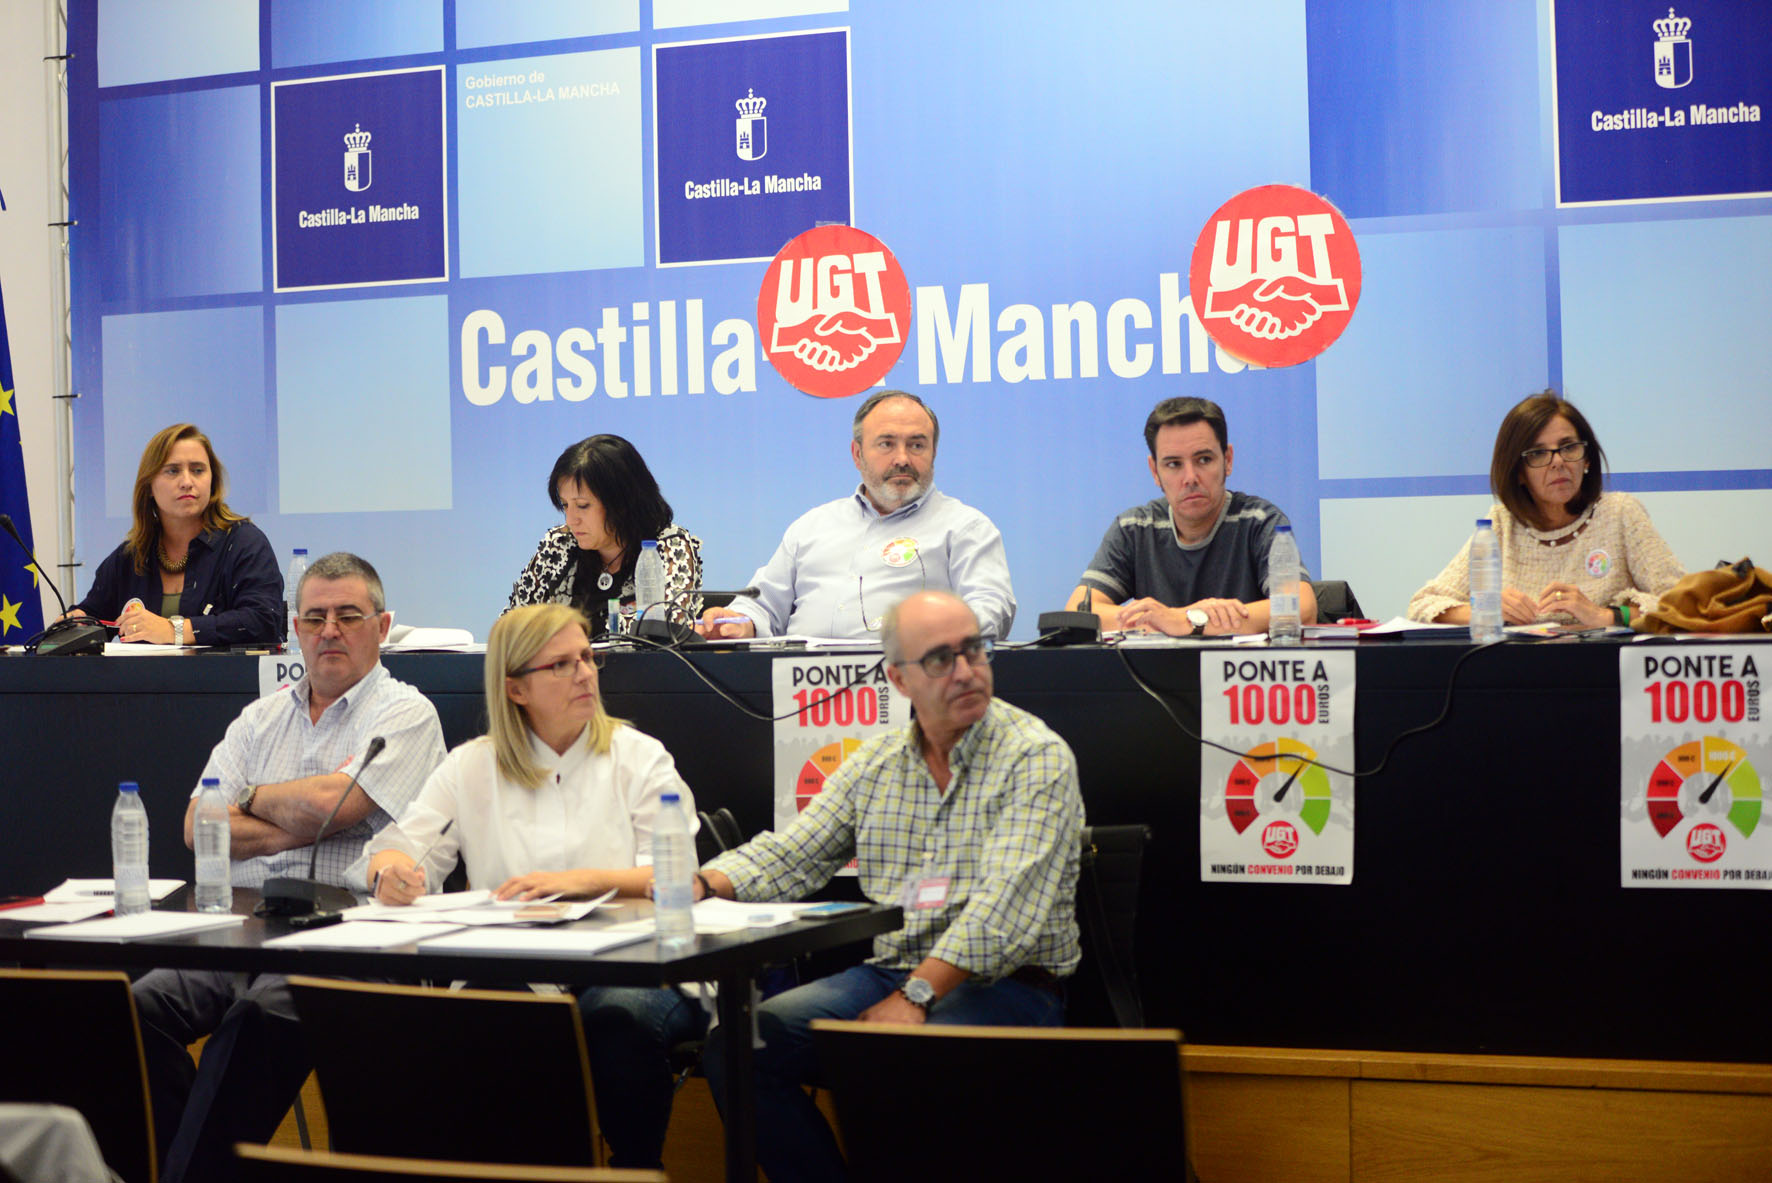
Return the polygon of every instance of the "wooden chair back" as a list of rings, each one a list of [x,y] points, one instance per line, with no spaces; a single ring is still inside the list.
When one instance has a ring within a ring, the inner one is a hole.
[[[853,1181],[935,1182],[987,1179],[1186,1179],[1187,1170],[1180,1032],[1173,1030],[880,1025],[817,1019],[811,1026],[823,1078],[829,1087]]]
[[[139,1022],[127,974],[115,971],[30,970],[0,969],[0,1101],[50,1102],[80,1110],[91,1127],[106,1163],[128,1183],[157,1182],[158,1158]]]
[[[571,996],[480,990],[450,990],[296,977],[289,982],[321,1088],[332,1149],[348,1153],[472,1162],[565,1166],[599,1166],[594,1097],[579,1009]]]
[[[497,1163],[464,1163],[435,1160],[304,1151],[285,1148],[238,1144],[239,1183],[462,1183],[481,1180],[490,1183],[669,1183],[662,1171],[575,1167],[552,1167]]]

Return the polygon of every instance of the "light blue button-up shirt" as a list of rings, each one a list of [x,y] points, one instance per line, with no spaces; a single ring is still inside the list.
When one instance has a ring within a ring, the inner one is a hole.
[[[953,590],[975,612],[982,636],[1007,637],[1017,608],[1001,533],[983,513],[931,487],[921,498],[882,516],[859,485],[852,495],[814,508],[791,524],[771,560],[751,577],[759,596],[735,598],[730,608],[752,620],[759,636],[790,634],[832,638],[865,639],[877,637],[884,613],[895,603],[924,588]]]

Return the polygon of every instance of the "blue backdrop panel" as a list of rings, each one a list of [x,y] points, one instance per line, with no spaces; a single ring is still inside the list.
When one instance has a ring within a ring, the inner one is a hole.
[[[787,240],[818,223],[851,221],[848,41],[845,31],[658,46],[655,61],[659,262],[669,264],[772,257]]]
[[[438,347],[446,332],[447,297],[428,296],[373,300],[332,301],[283,306],[276,314],[280,509],[285,514],[334,513],[449,508],[451,501],[451,446],[446,390],[447,364]]]
[[[277,0],[271,7],[271,48],[273,65],[280,68],[440,52],[444,48],[442,0],[377,0],[367,6],[359,0]]]
[[[1594,419],[1626,488],[1708,490],[1726,515],[1731,491],[1772,486],[1771,381],[1742,346],[1768,317],[1768,198],[1560,208],[1552,136],[1552,0],[1270,0],[1065,6],[987,0],[969,5],[791,0],[493,4],[265,6],[271,59],[222,76],[189,76],[175,54],[124,86],[94,68],[110,5],[78,0],[70,12],[74,323],[77,549],[92,564],[126,528],[110,489],[129,480],[145,434],[181,417],[224,424],[250,406],[262,428],[230,428],[222,459],[262,483],[253,514],[279,549],[352,547],[378,562],[404,620],[485,630],[541,532],[556,522],[543,478],[564,445],[597,431],[619,432],[640,447],[683,524],[702,537],[709,583],[742,585],[799,513],[855,487],[847,440],[856,399],[816,400],[791,389],[760,355],[753,321],[767,256],[818,220],[848,220],[886,241],[904,268],[915,302],[904,353],[884,381],[921,394],[942,416],[937,482],[1002,527],[1022,608],[1018,638],[1068,593],[1115,512],[1153,496],[1140,427],[1159,398],[1192,393],[1225,405],[1236,451],[1231,483],[1284,507],[1313,571],[1357,581],[1384,545],[1385,501],[1480,493],[1496,416],[1526,392],[1564,381]],[[1347,212],[1367,262],[1362,304],[1345,336],[1320,360],[1282,371],[1251,370],[1212,347],[1188,301],[1188,263],[1207,217],[1237,191],[1276,181],[1310,186]],[[427,239],[418,265],[390,267],[380,248],[323,219],[297,293],[267,283],[291,217],[372,205],[419,207]],[[420,78],[433,121],[415,128],[336,109],[295,116],[285,96]],[[1325,570],[1318,522],[1324,500],[1358,504],[1359,537]],[[1692,12],[1693,89],[1711,77],[1724,0]],[[362,120],[370,188],[347,188],[345,136]],[[305,186],[272,230],[272,96],[277,104],[277,183]],[[819,176],[820,188],[728,197],[769,176]],[[1634,31],[1633,72],[1653,64],[1653,28]],[[431,187],[418,199],[389,193],[404,168]],[[1734,36],[1730,52],[1764,53],[1772,32]],[[175,328],[158,355],[144,343],[160,316]],[[186,328],[187,318],[223,310],[227,329]],[[1423,580],[1446,558],[1438,542],[1418,559]]]
[[[461,275],[476,276],[640,266],[645,262],[644,200],[640,53],[635,47],[583,53],[493,60],[461,72],[453,101],[458,131],[458,183]]]
[[[444,279],[447,275],[442,69],[423,68],[278,84],[273,93],[274,225],[276,244],[276,285],[279,290]]]
[[[1662,0],[1555,0],[1557,114],[1561,201],[1572,203],[1772,192],[1772,25],[1764,0],[1713,0],[1700,6],[1670,6]]]
[[[259,4],[248,0],[105,0],[98,0],[98,84],[107,87],[257,70],[260,64]]]
[[[175,421],[193,422],[209,436],[228,473],[228,501],[237,510],[254,515],[269,509],[267,463],[272,437],[267,424],[265,365],[264,312],[256,305],[114,316],[103,321],[103,362],[109,381],[104,443],[104,506],[107,517],[129,519],[133,484],[143,447],[151,436]]]
[[[456,43],[460,48],[502,45],[565,39],[635,31],[639,29],[638,0],[524,0],[519,5],[506,0],[455,0]]]
[[[238,87],[126,98],[104,105],[99,122],[98,151],[101,178],[95,207],[106,212],[96,224],[104,300],[148,300],[257,290],[263,285],[260,98],[256,87]]]

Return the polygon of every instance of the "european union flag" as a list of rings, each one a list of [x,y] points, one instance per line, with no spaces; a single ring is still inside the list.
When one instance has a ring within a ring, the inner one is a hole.
[[[10,515],[26,546],[33,547],[23,454],[12,365],[5,320],[3,296],[0,296],[0,511]],[[19,644],[41,632],[43,625],[37,567],[7,539],[0,537],[0,643]]]

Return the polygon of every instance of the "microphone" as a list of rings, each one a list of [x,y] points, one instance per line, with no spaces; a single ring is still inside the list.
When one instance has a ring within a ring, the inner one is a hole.
[[[1096,614],[1086,609],[1091,597],[1087,585],[1079,584],[1077,590],[1081,592],[1080,610],[1066,610],[1041,613],[1037,621],[1039,636],[1038,643],[1045,645],[1097,644],[1101,640],[1101,620]]]
[[[105,626],[89,619],[74,618],[56,622],[44,630],[37,639],[33,651],[43,655],[70,655],[88,653],[102,653],[108,634]],[[9,514],[0,513],[0,527],[36,564],[36,558],[23,540]],[[64,617],[68,610],[64,599],[53,581],[40,566],[38,573],[54,594]]]
[[[760,594],[757,586],[748,586],[735,590],[720,590],[701,587],[690,589],[688,595],[700,595],[706,598],[724,598],[728,600],[739,597],[755,598]]]
[[[386,740],[378,735],[369,742],[363,760],[318,830],[310,857],[309,873],[306,879],[281,876],[267,879],[263,886],[261,907],[263,914],[299,918],[291,922],[298,927],[318,926],[332,921],[341,910],[356,905],[355,896],[347,889],[321,883],[317,879],[318,847],[342,806],[358,783],[360,775],[386,747]]]

